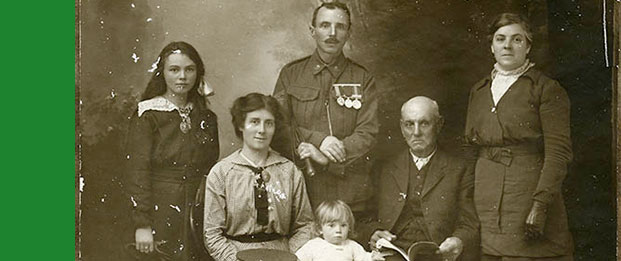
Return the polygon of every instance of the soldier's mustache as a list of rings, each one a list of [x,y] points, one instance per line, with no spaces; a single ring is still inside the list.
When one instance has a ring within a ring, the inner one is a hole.
[[[339,42],[337,39],[333,38],[329,38],[325,40],[326,43],[333,44],[338,44]]]

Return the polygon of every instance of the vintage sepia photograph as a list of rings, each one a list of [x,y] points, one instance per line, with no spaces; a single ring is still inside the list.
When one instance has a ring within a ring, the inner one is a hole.
[[[617,117],[620,2],[612,0],[557,1],[523,0],[76,0],[76,260],[93,261],[116,260],[489,260],[617,260]]]

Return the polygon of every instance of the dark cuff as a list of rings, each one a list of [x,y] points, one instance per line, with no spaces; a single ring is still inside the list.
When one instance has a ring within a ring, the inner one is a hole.
[[[323,140],[329,135],[319,132],[314,132],[309,138],[307,142],[308,142],[314,145],[318,149],[320,149],[320,146]]]
[[[132,213],[132,219],[134,226],[135,229],[140,228],[152,227],[152,218],[146,213],[137,210],[133,210]]]

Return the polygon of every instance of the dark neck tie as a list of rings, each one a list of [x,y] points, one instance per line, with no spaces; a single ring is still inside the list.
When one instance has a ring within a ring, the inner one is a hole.
[[[245,165],[243,165],[252,170],[255,175],[256,179],[256,185],[254,189],[255,207],[257,211],[257,223],[260,225],[267,225],[269,220],[268,219],[268,204],[267,193],[265,183],[261,174],[265,168],[260,167],[256,167]]]

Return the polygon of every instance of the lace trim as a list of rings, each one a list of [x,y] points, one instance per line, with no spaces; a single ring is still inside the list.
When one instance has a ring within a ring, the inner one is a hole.
[[[494,79],[496,75],[511,76],[516,76],[518,77],[534,66],[535,66],[535,63],[531,63],[527,58],[523,65],[513,70],[507,71],[501,69],[498,63],[494,64],[494,68],[491,73],[491,78]]]
[[[138,105],[138,115],[139,117],[145,112],[149,110],[162,111],[169,112],[175,110],[180,111],[178,107],[173,103],[168,100],[162,96],[158,96],[148,100],[142,101]],[[190,102],[183,110],[192,110],[194,105]]]
[[[162,96],[158,96],[151,99],[143,101],[138,104],[138,115],[139,117],[145,112],[149,110],[162,111],[169,112],[175,110],[177,110],[181,118],[180,129],[183,133],[188,133],[191,128],[191,124],[190,113],[193,108],[193,104],[190,102],[183,108],[178,107],[167,99]]]

